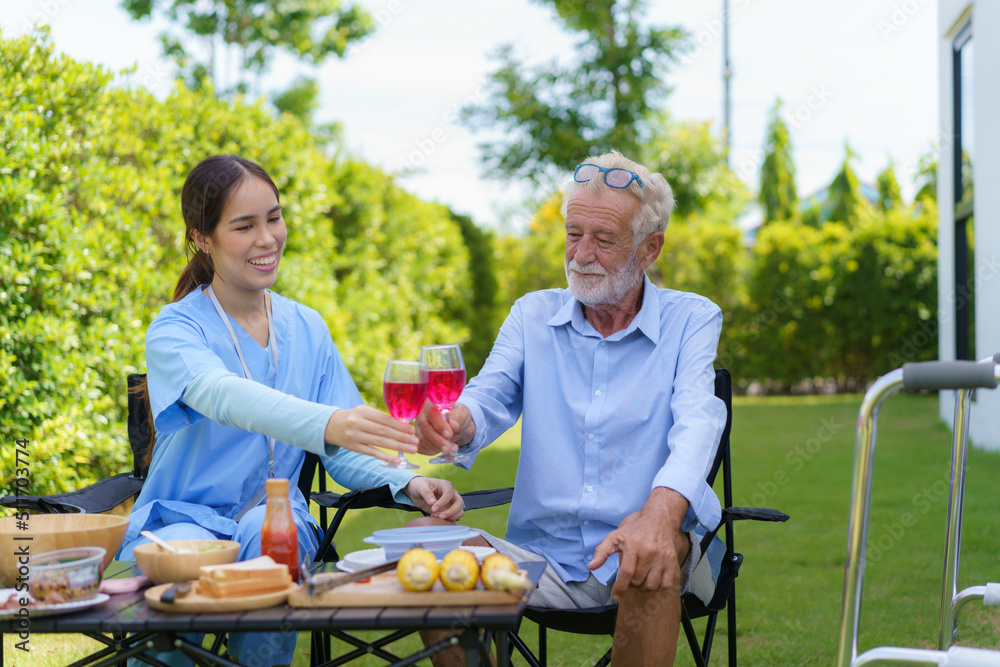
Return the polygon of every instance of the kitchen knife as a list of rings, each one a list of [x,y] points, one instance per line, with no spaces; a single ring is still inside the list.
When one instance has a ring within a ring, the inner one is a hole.
[[[364,579],[380,573],[390,571],[395,569],[399,562],[398,558],[375,567],[369,568],[353,573],[323,579],[320,581],[316,581],[316,576],[310,573],[307,568],[305,582],[306,586],[306,590],[309,595],[316,595],[337,587]]]

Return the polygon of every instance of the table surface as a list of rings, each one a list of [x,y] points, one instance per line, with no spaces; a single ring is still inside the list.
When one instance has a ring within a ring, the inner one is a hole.
[[[179,632],[250,631],[343,629],[404,629],[475,627],[497,630],[515,630],[524,611],[525,604],[464,606],[329,608],[294,608],[285,604],[257,610],[226,612],[179,614],[157,611],[146,604],[143,589],[137,592],[113,595],[104,603],[87,609],[64,614],[30,618],[31,633],[123,632],[158,631]],[[116,561],[105,572],[106,579],[140,575],[134,563]],[[521,563],[536,584],[544,567],[544,563]],[[18,619],[0,621],[0,633],[16,632],[20,629]],[[334,564],[318,563],[315,572],[335,571]]]

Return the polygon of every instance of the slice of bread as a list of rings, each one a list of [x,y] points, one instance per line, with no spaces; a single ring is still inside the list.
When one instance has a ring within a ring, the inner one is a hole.
[[[276,563],[270,556],[261,556],[250,560],[227,564],[200,567],[201,578],[207,578],[216,581],[228,581],[289,576],[288,565]]]
[[[285,567],[285,572],[281,574],[272,574],[267,576],[241,579],[219,580],[205,576],[200,577],[198,581],[198,593],[215,598],[229,598],[250,596],[279,591],[287,588],[293,583],[285,565],[281,567]]]

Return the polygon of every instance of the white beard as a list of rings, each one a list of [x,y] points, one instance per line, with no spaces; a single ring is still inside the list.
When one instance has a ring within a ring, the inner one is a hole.
[[[627,293],[634,288],[642,278],[643,272],[638,266],[638,253],[634,251],[621,268],[611,274],[596,261],[583,265],[578,264],[575,259],[568,261],[565,266],[567,281],[571,292],[577,300],[588,306],[607,305],[615,305],[621,303]],[[579,277],[576,273],[602,276],[602,279],[585,278]]]

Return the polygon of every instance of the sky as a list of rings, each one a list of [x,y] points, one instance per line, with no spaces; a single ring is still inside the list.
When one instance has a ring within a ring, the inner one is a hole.
[[[937,3],[933,0],[729,0],[732,126],[731,166],[755,192],[769,112],[780,96],[793,143],[800,197],[810,195],[830,182],[842,163],[847,143],[858,156],[854,165],[861,180],[870,183],[892,160],[906,200],[913,195],[916,161],[934,146],[938,136]],[[452,122],[458,107],[485,99],[485,85],[497,62],[490,57],[501,44],[511,44],[522,60],[540,63],[571,56],[575,37],[561,30],[549,6],[530,0],[360,0],[379,24],[375,34],[349,51],[343,60],[329,60],[312,73],[322,84],[317,121],[342,123],[349,152],[392,173],[402,170],[398,184],[426,200],[443,202],[487,227],[522,228],[530,212],[522,206],[527,190],[516,183],[486,177],[475,145],[484,138]],[[50,25],[55,48],[79,60],[101,63],[114,71],[135,67],[128,80],[164,97],[172,87],[173,66],[160,57],[157,35],[166,24],[133,22],[115,0],[0,0],[0,33],[4,38],[24,34],[35,21]],[[721,128],[723,103],[722,54],[723,0],[650,0],[646,19],[653,24],[682,27],[690,34],[693,47],[667,76],[672,91],[665,106],[677,120],[706,120]],[[279,89],[308,68],[282,57],[263,80],[263,88]]]

